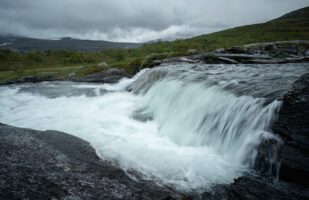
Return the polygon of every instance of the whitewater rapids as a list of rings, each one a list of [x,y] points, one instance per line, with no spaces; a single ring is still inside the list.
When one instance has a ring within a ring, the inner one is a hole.
[[[137,175],[173,187],[179,191],[188,192],[203,190],[217,184],[230,183],[236,178],[243,174],[251,171],[257,153],[256,149],[265,137],[272,137],[271,125],[280,107],[282,95],[290,88],[292,83],[301,75],[308,72],[308,64],[267,65],[206,65],[176,64],[153,69],[144,70],[131,79],[124,79],[116,84],[92,84],[65,82],[50,82],[5,86],[0,87],[0,123],[40,130],[56,130],[69,133],[90,142],[102,159],[109,160],[120,166],[132,176]]]

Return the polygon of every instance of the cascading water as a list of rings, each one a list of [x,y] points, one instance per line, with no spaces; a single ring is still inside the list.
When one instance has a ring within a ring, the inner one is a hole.
[[[90,142],[103,159],[112,160],[128,172],[165,184],[185,192],[204,190],[216,184],[229,183],[242,174],[251,170],[257,155],[257,148],[264,138],[272,137],[270,127],[280,107],[280,99],[284,93],[299,76],[308,70],[307,66],[302,64],[292,65],[202,65],[177,64],[143,71],[131,79],[125,79],[114,85],[107,84],[99,85],[64,82],[29,84],[0,87],[0,122],[17,126],[43,130],[50,129],[62,131],[75,135]]]
[[[224,157],[224,159],[234,163],[247,165],[253,153],[254,148],[259,144],[262,137],[266,134],[269,129],[274,116],[280,105],[280,102],[274,101],[267,105],[265,99],[261,98],[254,98],[246,96],[238,97],[215,86],[211,87],[206,87],[199,83],[192,83],[188,85],[176,80],[164,80],[156,84],[148,91],[143,100],[144,109],[140,109],[141,115],[151,116],[159,125],[159,135],[162,137],[167,137],[176,144],[180,145],[196,147],[202,147],[206,146]]]

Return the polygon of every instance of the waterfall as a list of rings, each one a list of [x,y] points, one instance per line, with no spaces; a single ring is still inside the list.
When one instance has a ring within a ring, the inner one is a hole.
[[[42,130],[52,129],[69,133],[90,142],[102,159],[110,161],[124,169],[127,173],[138,178],[149,179],[171,187],[182,192],[199,192],[218,184],[227,184],[232,183],[234,179],[257,168],[261,171],[271,174],[276,170],[276,146],[271,145],[276,139],[271,132],[272,121],[276,119],[281,103],[280,99],[296,79],[307,70],[307,66],[302,64],[284,65],[205,65],[175,64],[142,71],[131,79],[124,79],[116,84],[94,84],[63,82],[53,82],[7,86],[0,86],[0,122],[16,126]]]
[[[181,145],[195,147],[205,147],[210,148],[231,162],[250,166],[255,159],[256,151],[256,147],[260,144],[264,137],[269,137],[270,126],[280,106],[280,101],[274,101],[267,105],[265,99],[246,96],[238,97],[215,86],[209,87],[199,83],[194,83],[186,84],[181,81],[166,79],[155,84],[145,95],[142,102],[142,106],[138,110],[134,117],[147,116],[159,124],[159,130],[158,134],[162,137],[167,137],[176,144]]]

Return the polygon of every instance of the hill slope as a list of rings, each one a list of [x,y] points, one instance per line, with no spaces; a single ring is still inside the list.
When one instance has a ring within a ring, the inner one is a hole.
[[[159,46],[174,50],[175,51],[182,51],[190,49],[211,50],[218,48],[230,47],[235,46],[248,44],[252,43],[263,42],[283,41],[288,40],[309,40],[309,7],[306,7],[287,14],[279,18],[265,23],[243,26],[230,29],[210,34],[198,36],[190,39],[180,40],[172,42],[166,42],[159,44],[152,44]]]

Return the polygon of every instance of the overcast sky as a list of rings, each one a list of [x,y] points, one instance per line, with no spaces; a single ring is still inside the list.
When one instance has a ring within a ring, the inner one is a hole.
[[[103,40],[134,42],[143,42],[163,38],[187,37],[216,31],[241,25],[263,22],[280,16],[283,14],[302,7],[309,6],[309,0],[0,0],[0,34],[12,34],[40,38],[56,38],[68,36],[77,38]]]

